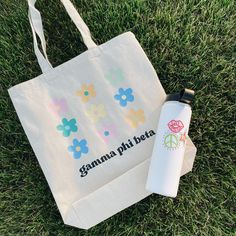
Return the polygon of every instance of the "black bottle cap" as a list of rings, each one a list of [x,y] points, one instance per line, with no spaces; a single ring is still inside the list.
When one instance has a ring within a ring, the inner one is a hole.
[[[194,91],[190,89],[186,89],[186,88],[182,90],[178,93],[170,94],[167,95],[166,100],[167,101],[178,101],[183,103],[190,104],[192,101],[194,97]]]

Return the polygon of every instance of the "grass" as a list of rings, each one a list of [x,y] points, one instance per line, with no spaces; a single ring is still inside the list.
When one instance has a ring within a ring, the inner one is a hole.
[[[99,0],[73,0],[89,27],[97,44],[103,43],[121,33],[130,30],[135,34],[154,66],[166,91],[170,92],[177,91],[184,87],[196,89],[196,94],[190,131],[190,135],[198,149],[193,171],[181,179],[180,189],[177,199],[172,199],[153,195],[116,215],[87,231],[81,230],[64,225],[58,211],[45,179],[21,126],[7,92],[8,88],[21,82],[26,81],[38,75],[40,71],[32,50],[32,38],[27,16],[27,2],[22,0],[0,0],[0,156],[1,175],[0,208],[0,235],[110,235],[114,236],[129,235],[146,235],[236,235],[235,217],[236,195],[236,174],[235,161],[236,131],[235,127],[236,101],[235,91],[236,51],[236,3],[230,0],[194,1],[118,0],[109,1]],[[37,5],[42,13],[48,45],[49,58],[54,66],[71,59],[85,50],[85,46],[81,43],[79,34],[62,7],[58,1],[39,0]]]

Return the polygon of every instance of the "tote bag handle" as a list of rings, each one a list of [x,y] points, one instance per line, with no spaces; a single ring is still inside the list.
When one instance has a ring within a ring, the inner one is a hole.
[[[33,43],[35,54],[37,58],[40,67],[43,73],[47,72],[53,68],[51,64],[48,59],[46,51],[46,43],[44,34],[43,29],[41,14],[40,13],[35,7],[36,0],[28,0],[29,10],[28,14],[29,20],[33,35]],[[70,1],[71,0],[61,0],[61,1],[70,17],[80,32],[82,36],[84,42],[88,49],[92,48],[97,46],[93,40],[92,41],[91,35],[89,29],[77,11],[73,5]],[[41,44],[42,51],[43,53],[39,50],[37,36],[39,37]]]

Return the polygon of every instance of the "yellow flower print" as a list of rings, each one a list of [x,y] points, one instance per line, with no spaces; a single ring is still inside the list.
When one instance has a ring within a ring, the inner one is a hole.
[[[81,97],[82,101],[84,102],[88,102],[91,98],[96,96],[96,93],[94,89],[94,85],[92,84],[83,84],[80,90],[76,92],[76,95]]]
[[[138,126],[139,125],[144,123],[145,122],[145,118],[144,111],[141,109],[136,110],[132,109],[130,109],[127,114],[126,117],[126,118],[128,122],[133,128],[137,128]]]
[[[95,123],[99,121],[101,119],[105,117],[107,113],[106,112],[105,106],[102,104],[97,104],[99,105],[92,104],[88,109],[86,113],[89,118]]]

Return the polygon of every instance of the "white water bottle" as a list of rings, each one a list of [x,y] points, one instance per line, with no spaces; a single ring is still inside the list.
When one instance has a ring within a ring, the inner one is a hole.
[[[146,190],[162,195],[172,197],[176,197],[178,189],[185,149],[186,144],[186,140],[189,128],[191,116],[192,113],[190,104],[192,100],[194,95],[194,91],[187,89],[183,89],[180,93],[167,95],[167,98],[161,110],[159,122],[156,134],[156,137],[150,164],[146,186]]]

